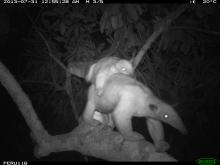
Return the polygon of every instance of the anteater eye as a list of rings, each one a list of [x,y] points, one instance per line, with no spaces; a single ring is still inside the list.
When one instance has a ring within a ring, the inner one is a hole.
[[[166,114],[165,113],[164,118],[168,118],[169,116],[170,115]]]
[[[157,106],[153,104],[149,104],[149,106],[150,110],[155,111],[159,110],[158,109],[158,107]]]
[[[124,67],[121,68],[122,71],[126,71],[126,68]]]

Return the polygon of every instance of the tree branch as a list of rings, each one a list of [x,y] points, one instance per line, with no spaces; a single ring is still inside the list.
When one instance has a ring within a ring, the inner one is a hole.
[[[187,8],[187,6],[185,5],[181,5],[177,10],[169,15],[162,21],[160,23],[157,27],[160,27],[154,31],[152,35],[151,35],[143,46],[139,51],[137,55],[134,60],[134,68],[136,68],[140,62],[144,55],[147,51],[149,48],[150,50],[151,45],[165,30],[171,23],[173,21],[183,13]]]
[[[203,29],[196,28],[192,27],[182,26],[176,26],[174,27],[166,29],[169,30],[183,30],[196,31],[200,33],[203,33],[207,35],[213,35],[217,37],[219,37],[220,36],[220,32],[211,31]]]
[[[31,136],[37,143],[34,149],[34,153],[36,157],[48,156],[52,152],[58,152],[63,151],[74,150],[84,154],[111,161],[174,161],[176,160],[165,153],[159,153],[155,151],[155,147],[150,143],[146,141],[139,141],[133,142],[129,141],[125,141],[119,132],[115,132],[109,127],[101,124],[95,127],[93,127],[83,122],[80,123],[74,130],[69,133],[61,135],[52,136],[46,131],[36,113],[35,112],[30,100],[19,84],[17,82],[14,77],[0,60],[0,82],[6,89],[9,93],[13,100],[17,105],[31,131]]]

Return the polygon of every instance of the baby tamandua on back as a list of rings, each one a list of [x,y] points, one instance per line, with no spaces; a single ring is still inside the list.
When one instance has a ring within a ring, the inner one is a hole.
[[[103,93],[103,89],[106,82],[109,77],[114,74],[119,73],[132,76],[134,71],[134,69],[130,61],[116,57],[104,57],[96,63],[91,66],[87,75],[86,78],[87,81],[92,83],[95,84],[96,92],[97,90],[97,95],[99,96]]]

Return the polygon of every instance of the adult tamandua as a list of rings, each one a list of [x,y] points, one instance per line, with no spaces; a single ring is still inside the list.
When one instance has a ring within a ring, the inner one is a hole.
[[[180,131],[182,133],[186,135],[187,131],[181,119],[171,106],[165,103],[156,97],[149,88],[145,86],[141,83],[131,77],[124,74],[120,74],[116,73],[109,77],[105,84],[101,97],[97,96],[96,91],[95,85],[91,85],[88,91],[88,99],[82,118],[87,122],[93,125],[97,125],[99,123],[97,119],[100,121],[113,126],[115,125],[118,130],[126,140],[134,141],[144,139],[142,135],[132,130],[132,124],[131,120],[133,116],[140,117],[146,117],[146,121],[148,128],[150,134],[154,142],[157,151],[164,151],[169,149],[169,145],[164,139],[164,132],[163,127],[161,121],[166,123],[170,125]]]
[[[105,83],[110,76],[116,73],[120,73],[128,75],[133,75],[134,69],[130,61],[116,57],[106,57],[99,60],[99,61],[91,66],[88,73],[86,77],[86,79],[88,82],[92,82],[94,84],[97,91],[97,95],[99,96],[102,94]]]

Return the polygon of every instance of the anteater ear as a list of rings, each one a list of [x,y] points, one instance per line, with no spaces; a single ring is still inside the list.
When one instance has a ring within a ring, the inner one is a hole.
[[[134,57],[132,57],[129,61],[132,65],[133,68],[134,66]]]
[[[86,80],[87,82],[91,82],[92,79],[94,75],[94,71],[96,64],[92,64],[94,65],[91,65],[87,74],[86,75]]]
[[[157,105],[153,104],[149,104],[149,109],[154,112],[157,112],[159,109]]]

